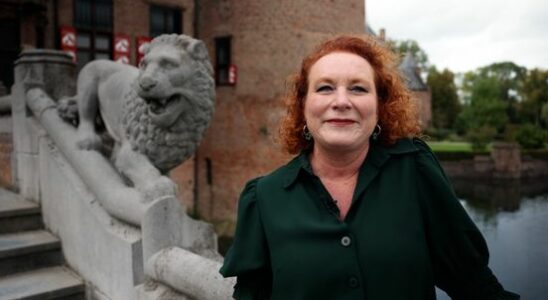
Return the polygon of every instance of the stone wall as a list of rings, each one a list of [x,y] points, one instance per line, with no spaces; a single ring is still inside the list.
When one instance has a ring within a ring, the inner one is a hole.
[[[440,162],[446,174],[453,179],[465,179],[469,180],[480,179],[527,179],[548,178],[548,161],[539,159],[534,159],[527,156],[520,156],[519,160],[518,169],[514,167],[505,171],[497,170],[497,165],[505,165],[509,162],[497,161],[491,156],[485,155],[477,155],[473,159],[469,159],[445,161]]]

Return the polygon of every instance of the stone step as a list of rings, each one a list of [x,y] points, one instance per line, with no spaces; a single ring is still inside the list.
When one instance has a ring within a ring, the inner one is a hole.
[[[44,230],[33,231],[5,234],[0,234],[0,276],[26,271],[33,269],[47,267],[62,264],[64,260],[60,248],[60,242],[55,236]]]
[[[28,272],[20,273],[4,277],[0,277],[0,300],[47,300],[51,299],[66,300],[85,300],[85,289],[83,281],[68,268],[58,266],[56,267],[44,268]]]
[[[0,234],[20,231],[33,230],[43,228],[43,224],[40,213],[40,208],[36,203],[26,200],[14,193],[5,189],[0,188]]]

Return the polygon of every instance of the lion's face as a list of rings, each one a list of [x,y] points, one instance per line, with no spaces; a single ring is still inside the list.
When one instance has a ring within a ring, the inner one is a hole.
[[[169,127],[174,123],[189,104],[185,99],[189,97],[190,90],[187,84],[194,69],[194,61],[188,54],[173,46],[169,45],[160,45],[154,47],[144,58],[141,64],[137,84],[138,95],[147,103],[149,113],[153,122],[162,127]]]

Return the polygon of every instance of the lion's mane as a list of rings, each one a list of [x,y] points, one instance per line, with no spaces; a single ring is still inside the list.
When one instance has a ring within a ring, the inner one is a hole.
[[[194,99],[183,98],[178,101],[187,101],[189,110],[182,113],[171,127],[165,128],[157,126],[152,122],[146,102],[137,95],[137,89],[134,85],[124,97],[124,115],[122,121],[126,136],[134,150],[146,155],[150,160],[162,173],[166,173],[190,157],[195,151],[208,125],[214,110],[214,81],[212,77],[212,68],[206,56],[202,57],[198,56],[193,58],[196,63],[192,64],[197,68],[187,82],[184,83],[184,87],[193,90]],[[154,40],[146,51],[154,51],[156,45],[163,44],[168,44],[176,47],[182,51],[186,51],[188,41],[183,37],[176,35],[166,35]]]

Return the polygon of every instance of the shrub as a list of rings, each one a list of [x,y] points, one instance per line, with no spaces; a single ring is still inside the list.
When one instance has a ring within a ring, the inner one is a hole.
[[[546,134],[542,129],[531,124],[525,124],[520,127],[515,133],[515,138],[518,143],[525,149],[539,149],[543,148],[547,138]]]
[[[487,146],[495,137],[497,133],[496,127],[488,126],[483,126],[477,129],[471,128],[466,134],[466,138],[471,144],[473,151],[480,151],[485,150]]]
[[[454,132],[450,129],[440,128],[435,128],[431,127],[424,131],[424,134],[432,138],[432,140],[436,141],[440,141],[447,140],[447,138]]]

